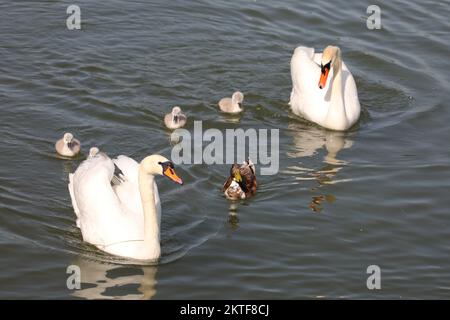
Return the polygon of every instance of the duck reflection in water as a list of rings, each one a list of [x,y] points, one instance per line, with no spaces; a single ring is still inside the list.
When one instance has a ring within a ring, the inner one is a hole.
[[[238,203],[230,203],[228,220],[229,226],[230,226],[232,230],[237,230],[239,226],[239,218],[237,214]]]
[[[71,292],[73,297],[87,299],[110,299],[133,300],[150,300],[156,293],[156,278],[157,266],[151,266],[121,265],[91,260],[86,258],[79,257],[71,264],[79,266],[81,274],[81,289],[75,289]]]
[[[221,113],[220,115],[219,113],[218,120],[219,118],[221,122],[229,124],[239,124],[239,123],[241,119],[242,115],[241,113],[233,114],[227,114]]]
[[[322,205],[324,202],[333,203],[336,199],[334,195],[321,193],[321,188],[326,185],[334,184],[346,181],[335,178],[337,174],[344,166],[348,165],[348,162],[338,159],[338,153],[343,149],[352,148],[353,142],[349,137],[350,134],[346,132],[330,131],[305,122],[296,120],[288,125],[289,132],[293,139],[293,146],[287,154],[289,158],[301,158],[310,157],[317,154],[323,149],[326,153],[323,159],[324,165],[317,169],[306,168],[301,166],[292,166],[288,168],[287,172],[296,176],[298,180],[315,180],[318,184],[310,189],[315,194],[308,206],[313,212],[318,213],[322,211]]]

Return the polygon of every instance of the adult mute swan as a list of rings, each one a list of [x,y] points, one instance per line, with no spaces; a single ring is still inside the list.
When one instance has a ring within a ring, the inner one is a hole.
[[[80,164],[75,173],[69,175],[69,189],[73,207],[77,217],[77,226],[81,229],[83,240],[92,244],[102,250],[112,254],[124,257],[142,260],[157,260],[160,256],[160,230],[161,208],[157,186],[154,180],[154,175],[164,175],[180,185],[184,182],[175,173],[173,163],[161,155],[152,155],[144,158],[139,165],[135,160],[122,155],[112,160],[105,153],[101,152],[95,156],[90,158]]]
[[[58,154],[62,156],[69,157],[73,157],[77,155],[80,151],[81,145],[79,140],[75,139],[71,133],[65,133],[63,137],[57,141],[55,145],[55,149]]]
[[[295,50],[291,60],[291,73],[293,86],[289,103],[293,112],[321,126],[329,129],[341,131],[346,130],[353,126],[359,118],[360,114],[360,104],[358,98],[356,85],[353,77],[345,64],[341,59],[341,52],[338,46],[329,46],[324,49],[323,53],[314,54],[314,48],[298,47]]]

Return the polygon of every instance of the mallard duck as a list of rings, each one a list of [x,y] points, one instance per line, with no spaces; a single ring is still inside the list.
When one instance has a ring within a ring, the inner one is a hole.
[[[230,170],[230,175],[223,187],[222,191],[228,199],[233,200],[245,199],[253,196],[256,192],[257,186],[257,182],[255,172],[255,167],[251,160],[247,160],[241,165],[233,164]]]
[[[186,123],[187,119],[186,115],[184,114],[179,106],[174,106],[171,112],[171,113],[166,114],[164,118],[164,122],[167,128],[170,129],[175,129],[183,127]]]
[[[56,142],[55,147],[56,152],[60,155],[66,157],[73,157],[77,155],[80,151],[80,146],[81,148],[80,141],[76,139],[75,139],[71,133],[65,133],[63,137]]]
[[[222,112],[231,113],[238,113],[244,110],[241,107],[244,99],[244,96],[242,92],[238,91],[237,91],[235,92],[234,92],[231,98],[227,97],[221,99],[218,104],[220,109]]]

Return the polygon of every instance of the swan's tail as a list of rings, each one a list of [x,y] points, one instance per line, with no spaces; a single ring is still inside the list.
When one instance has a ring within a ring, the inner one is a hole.
[[[68,187],[71,198],[72,205],[75,213],[77,217],[77,222],[76,220],[77,227],[80,227],[79,223],[80,213],[74,194],[73,185],[73,180],[74,174],[70,173],[69,176],[69,182]]]

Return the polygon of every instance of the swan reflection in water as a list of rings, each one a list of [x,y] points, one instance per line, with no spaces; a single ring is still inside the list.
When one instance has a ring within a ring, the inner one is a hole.
[[[219,117],[220,121],[224,123],[231,124],[238,124],[240,121],[242,117],[242,111],[241,113],[231,114],[220,112]]]
[[[324,150],[326,153],[323,159],[323,165],[318,169],[305,168],[299,165],[291,166],[284,172],[297,177],[295,178],[299,180],[316,180],[317,186],[311,188],[311,191],[319,193],[312,197],[309,207],[312,211],[318,213],[322,211],[322,205],[325,201],[329,203],[335,202],[336,198],[330,194],[321,194],[321,186],[347,181],[337,179],[336,175],[344,166],[348,165],[348,162],[338,159],[338,155],[339,151],[352,147],[353,142],[349,137],[349,133],[345,132],[331,131],[297,120],[296,122],[292,122],[288,125],[289,133],[293,139],[293,145],[291,149],[287,154],[289,158],[298,158],[301,165],[302,161],[301,158],[310,157]]]
[[[77,290],[72,290],[72,296],[77,298],[92,299],[112,299],[135,300],[147,300],[152,298],[156,293],[156,278],[157,266],[152,266],[120,265],[97,261],[85,258],[79,257],[71,263],[80,267],[81,276],[81,289]]]

